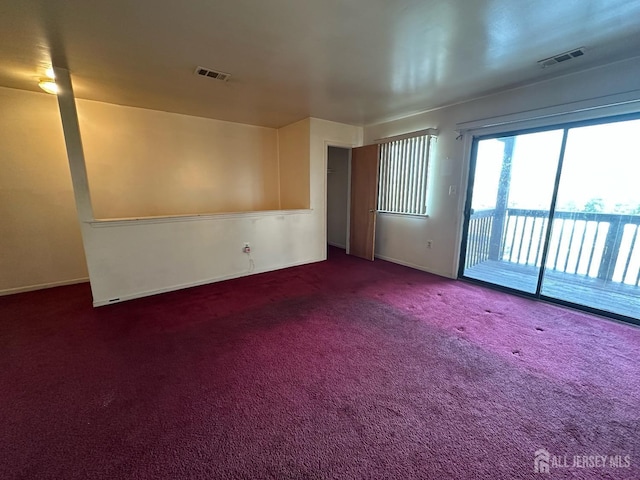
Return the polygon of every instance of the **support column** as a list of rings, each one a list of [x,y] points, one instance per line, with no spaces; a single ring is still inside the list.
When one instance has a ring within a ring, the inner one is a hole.
[[[68,159],[71,175],[77,211],[80,223],[93,220],[94,216],[91,201],[88,178],[77,112],[70,74],[68,69],[54,67],[55,79],[59,89],[57,97],[62,123]]]

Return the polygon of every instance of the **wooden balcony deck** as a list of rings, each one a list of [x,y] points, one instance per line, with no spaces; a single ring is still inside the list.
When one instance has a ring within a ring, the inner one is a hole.
[[[566,273],[547,269],[543,285],[542,294],[546,296],[634,318],[640,320],[640,287],[593,278],[581,275]],[[488,260],[465,269],[465,276],[495,284],[516,289],[530,293],[535,293],[538,275],[538,271],[536,267],[504,261]]]

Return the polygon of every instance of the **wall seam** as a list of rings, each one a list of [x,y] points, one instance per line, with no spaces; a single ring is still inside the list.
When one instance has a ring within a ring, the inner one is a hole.
[[[276,133],[277,165],[277,180],[278,202],[278,209],[282,209],[281,194],[281,176],[280,159],[281,155],[280,148],[280,129],[276,129]]]

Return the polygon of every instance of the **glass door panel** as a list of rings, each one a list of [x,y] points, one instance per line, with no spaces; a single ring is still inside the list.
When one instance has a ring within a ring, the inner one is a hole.
[[[467,230],[463,276],[530,293],[536,293],[542,263],[542,259],[559,160],[561,153],[564,129],[512,136],[479,140],[476,145],[475,167],[472,180],[471,207]]]
[[[640,318],[640,147],[640,120],[634,120],[574,128],[569,129],[558,192],[555,212],[542,285],[541,295],[631,317]]]

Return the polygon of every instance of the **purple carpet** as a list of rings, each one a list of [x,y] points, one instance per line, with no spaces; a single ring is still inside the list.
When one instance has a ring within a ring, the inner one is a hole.
[[[446,279],[380,261],[368,263],[331,250],[329,261],[93,309],[87,284],[0,298],[0,479],[532,479],[541,478],[640,479],[640,328]],[[534,473],[534,453],[542,448],[538,468],[549,467],[550,475]]]

